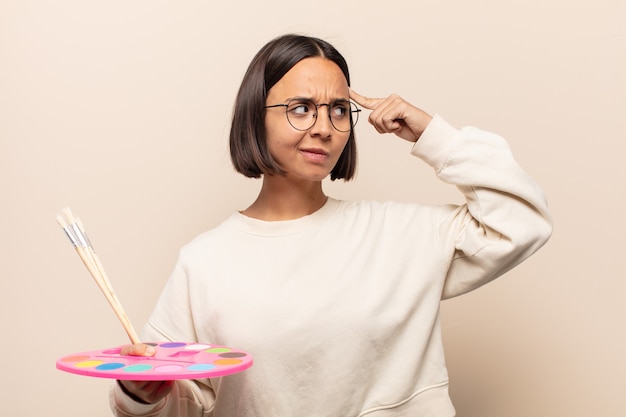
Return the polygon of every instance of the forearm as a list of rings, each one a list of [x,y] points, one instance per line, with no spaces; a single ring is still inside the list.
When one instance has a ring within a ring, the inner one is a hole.
[[[454,215],[444,221],[450,222],[443,227],[454,234],[455,251],[442,297],[448,298],[470,291],[486,283],[507,271],[532,254],[546,242],[551,233],[552,223],[543,191],[524,171],[514,159],[506,142],[499,136],[473,128],[457,130],[437,116],[414,147],[412,152],[430,164],[443,181],[456,185],[465,196],[466,204],[458,208]]]

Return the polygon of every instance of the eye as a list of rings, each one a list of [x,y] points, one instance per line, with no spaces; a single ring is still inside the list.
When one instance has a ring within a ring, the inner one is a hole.
[[[349,114],[350,110],[350,104],[351,103],[342,101],[340,102],[336,102],[332,104],[331,111],[331,117],[336,118],[340,118],[344,117]]]
[[[306,102],[294,102],[289,104],[287,111],[291,114],[289,115],[298,116],[304,116],[308,115],[311,111],[311,104]]]

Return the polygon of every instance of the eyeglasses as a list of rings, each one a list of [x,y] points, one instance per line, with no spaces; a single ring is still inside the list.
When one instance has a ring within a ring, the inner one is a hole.
[[[328,110],[329,118],[332,125],[338,132],[348,132],[352,130],[358,121],[358,116],[361,111],[355,104],[347,100],[340,100],[330,103],[324,103],[316,104],[312,101],[308,99],[293,99],[284,104],[278,104],[265,106],[265,108],[285,107],[287,120],[294,129],[301,131],[306,131],[313,127],[317,120],[318,112],[319,107],[326,106]]]

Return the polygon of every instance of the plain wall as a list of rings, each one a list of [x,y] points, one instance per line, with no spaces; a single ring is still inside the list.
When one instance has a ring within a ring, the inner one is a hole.
[[[253,54],[273,36],[293,31],[323,37],[336,45],[349,61],[355,89],[365,95],[381,97],[396,92],[431,113],[439,113],[456,126],[475,125],[507,137],[519,161],[545,189],[555,221],[555,232],[548,245],[521,266],[476,292],[442,303],[443,324],[453,399],[461,417],[623,416],[626,274],[623,255],[626,130],[626,4],[623,0],[427,1],[329,1],[299,2],[242,0],[235,2],[183,1],[47,1],[3,0],[0,4],[0,301],[2,367],[0,416],[108,416],[108,381],[68,374],[55,370],[55,359],[70,353],[115,346],[128,342],[123,329],[56,223],[55,216],[68,205],[80,216],[135,327],[142,327],[173,266],[180,246],[253,200],[260,182],[235,175],[228,158],[227,139],[232,103],[241,78]],[[327,192],[337,198],[415,201],[434,204],[459,201],[457,190],[436,180],[431,169],[409,155],[409,144],[391,136],[380,136],[367,124],[366,111],[357,128],[360,163],[356,182],[327,184]]]

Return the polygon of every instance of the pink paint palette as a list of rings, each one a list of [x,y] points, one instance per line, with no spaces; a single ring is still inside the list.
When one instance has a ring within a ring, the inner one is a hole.
[[[146,343],[156,348],[156,355],[148,357],[120,355],[121,347],[114,348],[98,351],[92,351],[74,354],[60,358],[56,363],[57,369],[67,372],[86,376],[127,380],[149,381],[208,378],[223,376],[243,371],[252,365],[253,359],[248,353],[228,347],[210,344],[174,342],[164,343]]]

